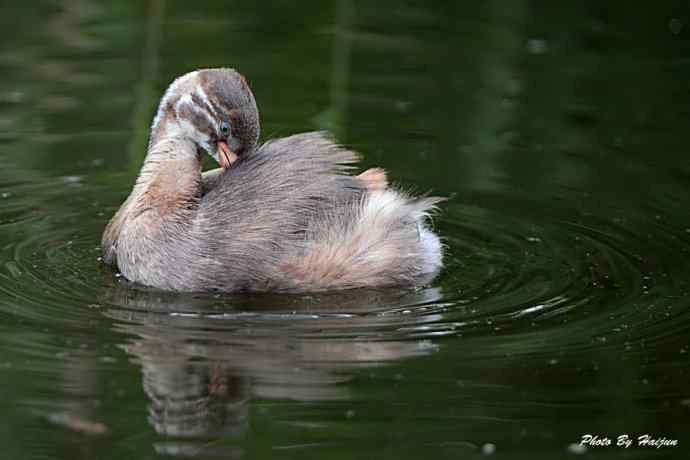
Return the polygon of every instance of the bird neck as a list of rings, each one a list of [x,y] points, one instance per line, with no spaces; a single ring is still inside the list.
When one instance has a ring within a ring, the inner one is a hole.
[[[201,186],[201,163],[196,144],[188,137],[184,135],[175,122],[168,122],[164,128],[152,131],[146,158],[139,174],[133,193],[139,205],[158,211],[162,214],[173,211],[178,207],[189,208],[190,202],[197,200],[200,194]]]
[[[130,195],[110,222],[103,237],[104,259],[107,263],[111,262],[119,236],[124,226],[143,216],[148,228],[161,228],[171,221],[176,223],[189,222],[201,195],[201,163],[195,143],[184,136],[176,135],[176,129],[156,129],[152,133],[146,157],[135,185]]]
[[[179,172],[200,178],[201,163],[196,144],[184,133],[177,121],[167,120],[164,124],[153,128],[152,130],[145,160],[140,172],[135,189],[140,185],[146,185],[157,179],[161,174],[173,172],[171,164],[182,168]]]

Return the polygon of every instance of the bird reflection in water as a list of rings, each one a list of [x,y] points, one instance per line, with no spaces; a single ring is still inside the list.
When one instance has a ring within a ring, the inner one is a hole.
[[[130,288],[124,284],[111,287],[105,300],[111,307],[104,314],[116,321],[115,329],[130,337],[122,347],[142,369],[144,391],[149,399],[148,420],[158,433],[167,437],[205,439],[236,438],[247,432],[250,421],[249,405],[253,398],[265,400],[322,401],[347,400],[351,394],[348,384],[356,370],[428,354],[437,348],[428,338],[418,338],[415,327],[439,320],[440,315],[428,307],[442,297],[439,288],[411,292],[359,291],[307,296],[243,296],[221,298],[178,295]],[[217,454],[228,455],[227,449],[237,449],[227,445],[194,443],[188,441],[168,440],[155,445],[157,452],[170,455],[214,454],[210,450],[223,450]]]

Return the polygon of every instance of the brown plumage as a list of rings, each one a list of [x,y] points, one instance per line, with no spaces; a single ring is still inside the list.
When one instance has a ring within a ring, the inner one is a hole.
[[[350,174],[358,155],[333,143],[323,133],[311,132],[273,140],[258,147],[259,117],[254,97],[245,79],[232,69],[205,69],[186,74],[171,84],[162,99],[151,129],[147,156],[133,191],[106,228],[102,243],[104,262],[115,265],[131,281],[167,290],[180,291],[273,291],[302,292],[399,285],[415,285],[432,280],[442,266],[442,247],[437,236],[428,228],[428,212],[441,199],[432,197],[414,198],[388,187],[385,171],[375,167],[356,176]],[[201,174],[201,155],[204,150],[213,156],[224,168]]]

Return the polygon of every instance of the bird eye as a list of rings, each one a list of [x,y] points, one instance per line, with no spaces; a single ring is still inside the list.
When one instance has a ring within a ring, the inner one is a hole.
[[[225,122],[221,122],[220,127],[220,132],[222,136],[226,137],[229,135],[230,131],[230,127],[229,123]]]

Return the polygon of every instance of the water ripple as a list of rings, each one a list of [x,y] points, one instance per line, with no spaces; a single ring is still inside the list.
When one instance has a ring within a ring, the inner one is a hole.
[[[247,429],[247,405],[251,397],[273,400],[340,401],[352,399],[350,385],[358,371],[443,353],[450,344],[466,363],[517,356],[556,367],[562,358],[618,351],[632,359],[649,347],[672,346],[688,327],[687,281],[690,270],[685,264],[690,232],[658,218],[627,212],[625,219],[584,213],[526,215],[458,199],[448,204],[436,223],[448,246],[447,267],[434,285],[415,290],[383,289],[304,295],[176,295],[134,286],[99,263],[98,238],[111,210],[103,211],[99,203],[83,197],[104,195],[99,185],[79,180],[80,200],[74,200],[74,181],[51,179],[9,187],[0,205],[0,240],[8,242],[0,251],[0,312],[15,329],[0,340],[0,347],[13,352],[16,360],[0,364],[16,371],[43,372],[56,357],[63,362],[65,391],[77,395],[93,392],[88,383],[103,371],[117,369],[123,357],[141,368],[143,389],[148,398],[148,423],[165,436],[238,436]],[[67,414],[79,426],[102,426],[90,414],[70,411],[71,403],[32,402],[29,408],[53,421],[55,414]],[[184,444],[159,443],[160,450],[179,449]],[[65,334],[64,342],[47,332],[57,327]],[[36,331],[27,348],[28,331]]]

